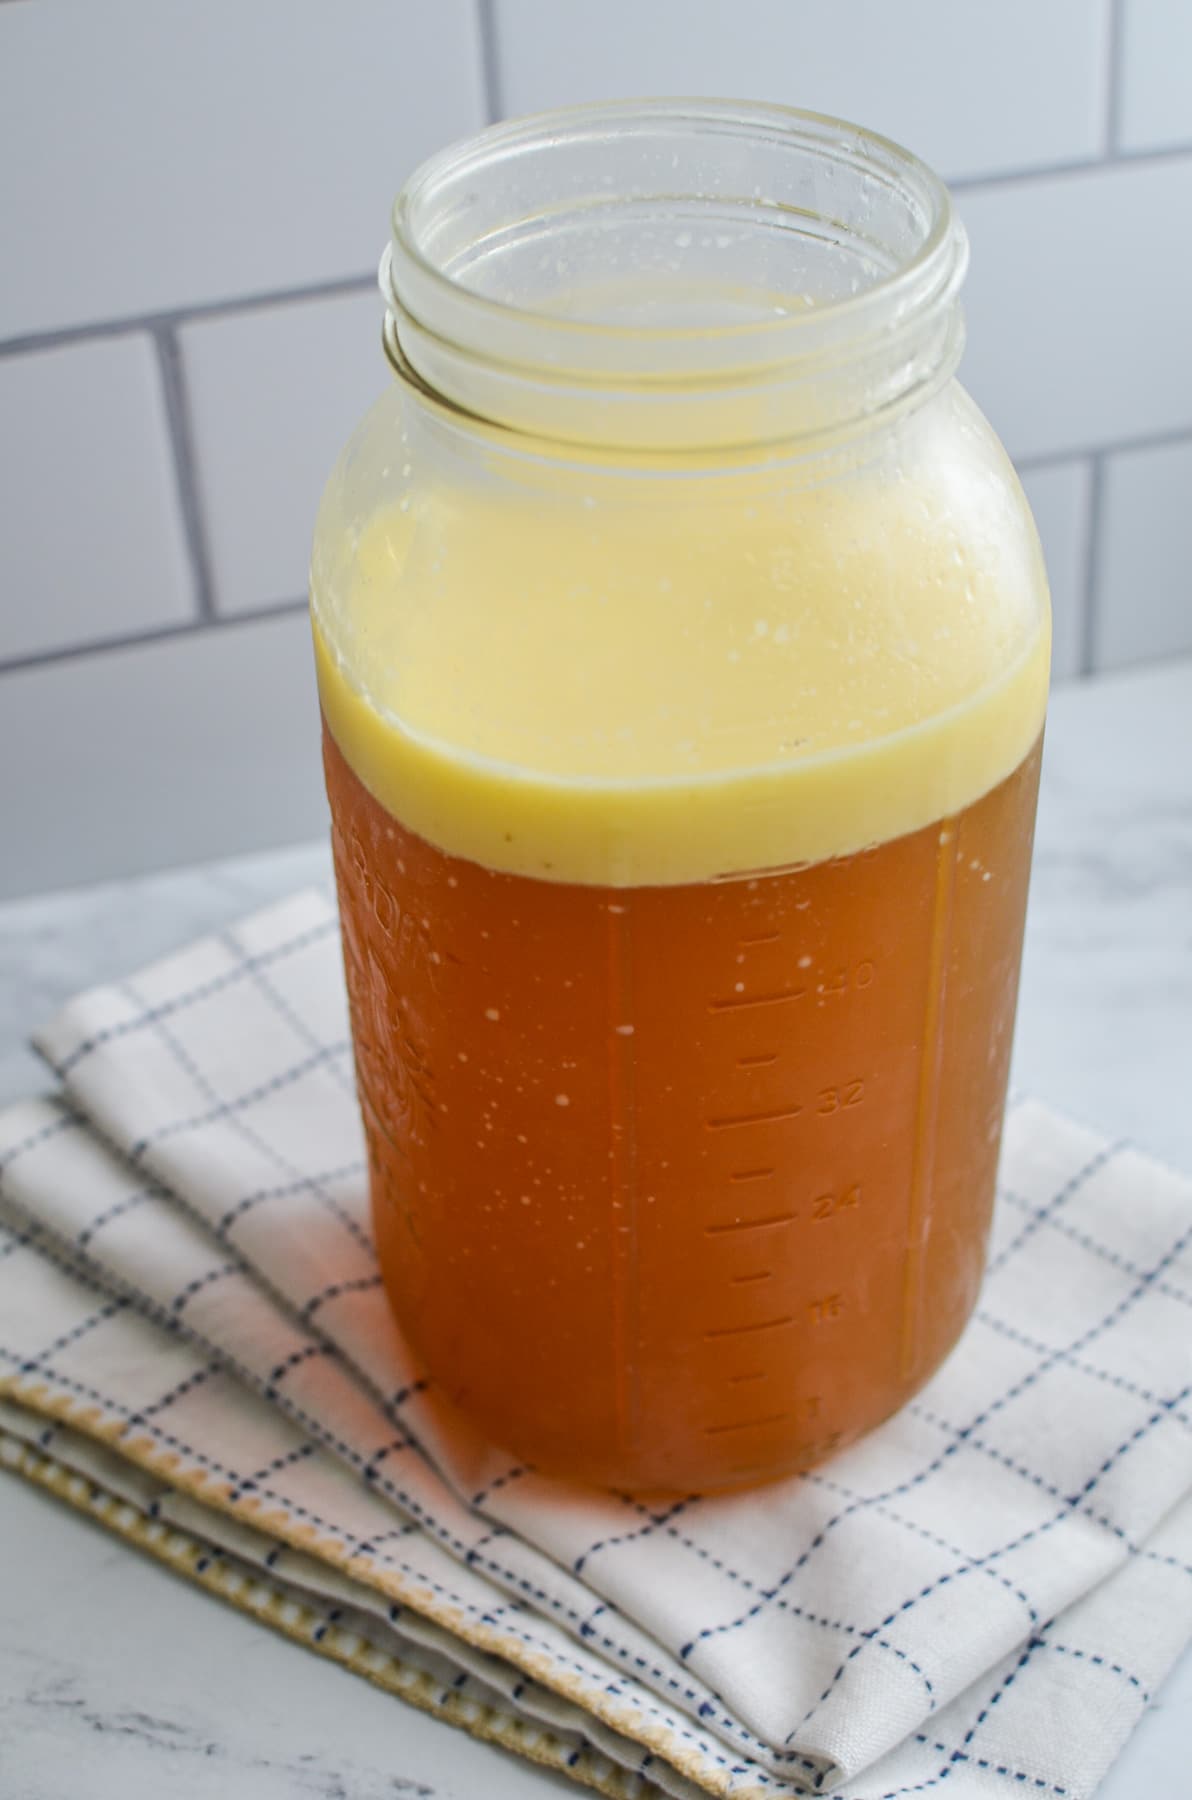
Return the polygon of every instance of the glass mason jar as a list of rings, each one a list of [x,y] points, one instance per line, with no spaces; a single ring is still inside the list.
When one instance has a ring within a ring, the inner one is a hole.
[[[399,1324],[436,1384],[497,1443],[542,1470],[633,1490],[704,1490],[764,1480],[810,1464],[888,1416],[930,1376],[966,1324],[982,1275],[1010,1053],[1049,663],[1049,606],[1038,540],[1017,478],[990,428],[956,381],[965,239],[936,176],[899,147],[856,127],[775,106],[669,101],[583,108],[499,126],[428,161],[398,197],[382,272],[393,383],[352,437],[326,487],[313,554],[312,606],[339,900],[378,1252]]]

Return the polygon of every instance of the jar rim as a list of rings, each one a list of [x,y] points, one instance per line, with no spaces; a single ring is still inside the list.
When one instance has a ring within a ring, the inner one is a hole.
[[[416,169],[393,202],[391,240],[381,260],[380,282],[387,303],[386,340],[394,366],[410,365],[432,391],[460,404],[439,378],[449,364],[448,389],[461,367],[589,389],[631,385],[658,394],[691,383],[760,385],[780,369],[786,378],[818,379],[849,363],[916,359],[922,339],[950,309],[967,266],[967,241],[944,183],[919,157],[878,133],[831,116],[772,103],[671,97],[588,103],[502,122],[438,151]],[[754,232],[784,228],[788,245],[796,235],[828,242],[828,228],[838,229],[838,243],[871,248],[872,264],[854,290],[775,309],[773,316],[654,323],[569,315],[515,294],[489,292],[461,278],[461,265],[528,222],[548,228],[559,220],[635,204],[686,209],[692,219],[731,208],[734,225]],[[648,154],[677,145],[689,161],[707,156],[714,182],[704,189],[680,178],[659,194],[656,174],[644,188],[616,189],[609,174],[593,192],[590,173],[570,215],[541,203],[496,230],[482,210],[516,193],[518,175],[548,154],[555,169],[569,151],[591,170],[614,145]],[[904,242],[893,245],[837,217],[818,203],[818,183],[830,188],[842,174],[853,178],[856,219],[884,205]],[[817,189],[814,208],[777,197],[779,178],[796,170]],[[751,174],[775,168],[772,190],[740,193],[742,158],[752,155]],[[489,406],[463,407],[492,417]]]

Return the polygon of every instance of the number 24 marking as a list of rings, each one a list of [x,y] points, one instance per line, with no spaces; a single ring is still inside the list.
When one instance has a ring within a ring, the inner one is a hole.
[[[833,1192],[825,1193],[815,1198],[812,1203],[812,1219],[817,1220],[826,1219],[846,1209],[859,1206],[861,1199],[861,1183],[855,1183],[837,1193]]]

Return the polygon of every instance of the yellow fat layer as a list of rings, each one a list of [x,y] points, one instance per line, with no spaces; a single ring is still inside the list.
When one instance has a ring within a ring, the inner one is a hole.
[[[368,789],[405,826],[445,850],[497,870],[561,881],[620,886],[673,884],[820,861],[896,838],[963,809],[1011,774],[1037,740],[1045,712],[1050,646],[1045,584],[1034,538],[992,511],[981,541],[951,528],[947,495],[859,482],[742,507],[709,491],[697,505],[558,506],[433,489],[377,514],[337,564],[336,592],[313,588],[316,663],[323,714],[341,750]]]

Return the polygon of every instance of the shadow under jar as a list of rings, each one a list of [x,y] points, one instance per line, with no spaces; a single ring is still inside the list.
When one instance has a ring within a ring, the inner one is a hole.
[[[657,101],[580,109],[499,126],[430,160],[399,196],[382,271],[394,381],[349,442],[325,490],[312,564],[312,608],[346,967],[378,1251],[399,1324],[438,1386],[494,1440],[544,1471],[632,1490],[701,1490],[764,1481],[812,1464],[892,1413],[932,1374],[967,1322],[982,1274],[1010,1054],[1048,674],[1050,609],[1037,537],[1016,477],[990,428],[956,382],[965,242],[941,183],[907,152],[854,126],[777,107]]]

